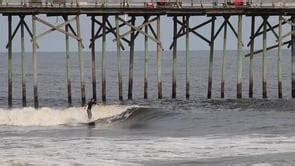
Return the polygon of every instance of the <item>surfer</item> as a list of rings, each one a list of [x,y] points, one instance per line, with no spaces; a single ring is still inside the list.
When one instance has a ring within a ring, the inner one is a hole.
[[[88,102],[87,107],[87,111],[89,121],[92,117],[92,113],[91,110],[92,106],[96,104],[96,102],[94,98],[93,98]]]

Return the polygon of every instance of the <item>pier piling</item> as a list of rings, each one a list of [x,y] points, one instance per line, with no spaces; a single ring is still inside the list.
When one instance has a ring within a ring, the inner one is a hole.
[[[102,18],[102,48],[101,68],[102,87],[102,101],[106,102],[106,54],[105,56],[106,52],[106,22],[107,16],[103,15]]]
[[[117,47],[117,62],[118,78],[118,86],[119,100],[123,100],[123,86],[122,84],[123,80],[122,82],[121,66],[121,56],[120,35],[119,19],[118,17],[120,16],[116,15],[115,17],[116,31],[116,37],[117,43],[116,41]]]
[[[281,98],[283,97],[282,92],[282,77],[281,73],[282,74],[281,60],[281,56],[282,40],[282,16],[279,16],[279,28],[278,32],[279,30],[278,37],[279,37],[278,40],[278,49],[277,66],[278,82],[278,97]]]
[[[242,69],[243,69],[242,65],[243,61],[242,48],[242,34],[243,36],[242,31],[242,15],[239,15],[238,18],[238,30],[237,47],[237,53],[238,51],[237,60],[237,98],[242,98]]]
[[[162,88],[161,71],[161,43],[159,42],[157,44],[157,74],[158,90],[158,98],[161,99],[162,99]],[[156,38],[158,41],[161,41],[160,34],[161,36],[160,22],[161,24],[160,19],[160,15],[158,15],[157,18],[157,38]]]
[[[34,107],[37,108],[39,107],[38,94],[38,84],[37,79],[38,75],[37,70],[37,55],[36,48],[37,50],[36,37],[36,19],[37,19],[35,15],[33,15],[32,18],[32,35],[33,33],[32,42],[33,58],[33,63],[32,61],[33,67],[33,85],[34,101]]]
[[[93,97],[96,101],[97,98],[96,89],[96,46],[95,41],[97,40],[93,40],[95,37],[95,16],[92,16],[91,19],[91,35],[92,41],[91,52],[92,68],[92,91]]]
[[[224,98],[225,84],[224,72],[225,72],[226,59],[227,43],[227,22],[226,20],[230,19],[228,18],[230,17],[226,16],[223,18],[225,19],[224,24],[224,29],[223,44],[223,48],[222,63],[221,84],[221,98]]]
[[[147,99],[148,97],[148,64],[149,60],[148,45],[148,38],[146,34],[144,37],[144,99]],[[148,32],[148,27],[146,24],[145,29],[145,33],[148,34],[149,30]],[[146,16],[144,19],[145,19],[145,22],[143,23],[147,23],[149,18],[149,17]]]
[[[177,39],[178,41],[177,34],[177,16],[174,16],[173,19],[173,54],[172,71],[172,98],[176,98],[177,79],[176,78],[177,56]]]
[[[215,68],[214,58],[215,54],[215,41],[222,40],[222,56],[221,67],[220,98],[226,98],[226,85],[228,58],[227,52],[229,30],[237,38],[236,73],[236,98],[242,98],[243,70],[243,38],[246,34],[242,29],[251,28],[250,40],[247,45],[249,52],[244,57],[249,57],[249,98],[253,98],[254,88],[254,74],[255,70],[254,55],[262,54],[261,70],[262,80],[262,98],[267,98],[267,69],[268,50],[277,49],[276,70],[279,98],[283,97],[283,72],[282,68],[283,58],[282,54],[283,46],[288,45],[291,49],[291,92],[292,98],[295,98],[295,18],[294,13],[295,9],[292,5],[288,8],[272,3],[268,4],[261,1],[260,4],[251,1],[247,2],[251,7],[245,5],[240,8],[228,3],[217,8],[215,4],[192,1],[188,2],[172,1],[143,3],[141,7],[138,2],[111,3],[104,0],[100,2],[96,0],[92,2],[88,1],[83,2],[59,3],[64,5],[59,6],[54,2],[37,3],[18,0],[13,2],[7,1],[1,7],[0,13],[7,18],[7,29],[8,41],[7,46],[7,94],[8,106],[12,108],[13,92],[13,74],[16,67],[14,67],[13,40],[19,37],[21,54],[20,58],[22,97],[22,106],[27,107],[27,87],[26,54],[25,32],[32,40],[32,70],[33,92],[34,107],[39,108],[38,83],[38,55],[37,50],[39,46],[37,42],[42,37],[56,31],[65,35],[65,47],[67,91],[68,103],[71,107],[73,102],[72,89],[70,38],[75,39],[77,43],[79,61],[81,106],[86,104],[86,91],[84,77],[84,69],[83,42],[81,28],[81,15],[87,15],[91,22],[90,42],[91,56],[91,72],[92,98],[97,99],[97,85],[100,81],[102,101],[106,101],[108,88],[112,88],[107,85],[107,62],[108,58],[107,45],[108,34],[114,38],[112,42],[116,42],[116,66],[109,66],[117,69],[118,89],[118,99],[122,101],[124,96],[123,85],[124,67],[122,68],[123,52],[127,46],[129,50],[128,83],[126,91],[128,100],[134,98],[133,92],[136,81],[135,73],[135,41],[139,35],[143,35],[144,62],[143,67],[143,95],[146,100],[149,94],[148,85],[149,78],[150,42],[156,43],[154,50],[155,66],[156,88],[158,99],[163,98],[162,59],[166,60],[162,55],[163,46],[161,39],[161,17],[169,17],[173,19],[173,40],[170,46],[171,51],[172,69],[171,90],[173,99],[177,97],[177,76],[179,39],[183,41],[185,54],[183,67],[185,71],[185,99],[191,98],[192,90],[191,78],[192,74],[191,68],[192,62],[190,51],[192,37],[196,37],[209,45],[208,83],[207,98],[211,99],[213,95],[213,72]],[[46,20],[45,17],[61,17],[66,21],[56,25]],[[101,61],[99,65],[96,64],[97,40],[101,38],[102,43],[99,49]],[[196,18],[202,17],[210,18],[193,27],[192,25]],[[38,22],[50,28],[42,33],[38,33]],[[267,46],[271,42],[267,36],[269,32],[277,39],[275,45]],[[262,37],[262,48],[256,50],[255,42]],[[291,25],[291,32],[284,34],[284,24]],[[25,16],[32,16],[32,27],[27,25]],[[97,81],[96,66],[100,67],[101,80]],[[272,25],[268,20],[275,21],[271,17],[278,17],[279,23]],[[237,16],[238,21],[234,26],[231,17]],[[249,16],[249,26],[247,21],[243,22],[243,16]],[[201,28],[207,28],[208,34],[202,34]],[[262,18],[262,22],[256,27],[257,18]],[[19,23],[14,25],[15,17],[20,19]],[[217,20],[224,20],[221,25]],[[143,18],[143,22],[139,24],[140,19]],[[218,38],[223,32],[223,38]],[[291,36],[291,40],[284,41]]]
[[[25,19],[24,21],[25,16],[21,15],[23,16],[20,16],[21,26],[21,63],[22,79],[22,99],[23,107],[26,107],[27,106],[26,99],[26,78],[25,61],[25,43],[24,30],[25,26],[24,28],[24,23]]]
[[[186,34],[185,43],[186,47],[185,51],[186,59],[186,98],[189,99],[190,95],[190,58],[189,41],[189,18],[191,17],[187,16],[185,18],[186,29],[185,30]]]
[[[255,16],[252,16],[251,19],[251,35],[250,39],[251,39],[250,47],[250,51],[249,68],[249,98],[253,98],[253,66],[254,68],[253,63],[254,54],[255,42]]]
[[[211,32],[210,49],[209,66],[208,83],[208,87],[207,98],[210,99],[212,98],[212,80],[213,70],[213,66],[214,50],[214,42],[215,38],[214,40],[215,28],[215,18],[216,20],[215,16],[212,17],[211,26]]]
[[[291,28],[292,33],[291,34],[291,71],[292,75],[291,79],[292,79],[291,83],[292,87],[292,98],[295,98],[295,24],[294,26],[295,20],[295,16],[291,16],[292,23]]]
[[[8,39],[9,43],[8,48],[8,103],[9,107],[12,107],[12,15],[9,15],[8,18]]]
[[[83,45],[82,47],[82,41],[80,25],[80,16],[78,15],[77,14],[76,18],[77,34],[78,39],[79,37],[78,44],[78,51],[79,57],[80,73],[80,77],[81,99],[81,104],[83,107],[86,103],[85,89],[84,72],[84,61],[82,49]]]
[[[67,35],[65,35],[66,45],[65,43],[66,47],[66,69],[67,85],[68,101],[69,106],[73,105],[72,104],[71,86],[71,70],[70,55],[69,36]],[[65,28],[65,30],[68,34],[69,32],[69,25],[66,25]],[[68,16],[64,16],[65,22],[69,21],[68,20]]]
[[[130,42],[130,49],[129,66],[129,75],[128,92],[128,99],[131,100],[133,96],[133,74],[134,58],[134,50],[135,52],[134,48],[135,34],[135,30],[136,29],[132,28],[135,26],[135,16],[132,16],[131,21],[131,25],[132,25],[131,29]]]
[[[262,62],[262,82],[263,98],[267,98],[267,62],[266,58],[267,48],[267,21],[268,17],[263,16],[263,45]]]

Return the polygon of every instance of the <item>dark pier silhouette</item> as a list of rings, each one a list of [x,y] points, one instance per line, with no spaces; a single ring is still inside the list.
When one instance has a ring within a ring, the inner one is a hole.
[[[26,101],[26,72],[24,68],[25,38],[24,33],[28,33],[32,42],[32,59],[34,106],[38,108],[38,70],[37,65],[38,51],[38,40],[48,34],[57,31],[65,35],[66,50],[66,64],[68,100],[69,105],[72,105],[70,51],[69,40],[74,39],[77,43],[79,57],[80,75],[81,101],[82,105],[86,104],[84,74],[83,49],[85,46],[81,35],[80,20],[80,15],[87,15],[91,22],[91,35],[90,44],[92,60],[92,76],[93,98],[97,99],[96,64],[95,65],[96,53],[95,45],[98,39],[102,39],[101,52],[102,60],[100,65],[101,69],[101,97],[103,101],[107,101],[106,80],[106,62],[107,54],[106,45],[107,35],[111,35],[115,38],[117,54],[118,100],[123,100],[123,85],[121,67],[121,50],[130,49],[128,90],[128,100],[133,98],[133,82],[135,39],[140,35],[144,35],[144,53],[145,57],[144,66],[144,98],[148,98],[148,40],[156,43],[157,69],[157,80],[158,98],[162,99],[161,54],[163,47],[161,40],[161,17],[167,17],[173,20],[173,39],[169,49],[173,49],[172,76],[172,98],[176,98],[177,80],[176,74],[177,68],[177,43],[179,38],[185,37],[186,93],[186,98],[190,99],[190,49],[189,36],[193,35],[201,39],[210,46],[207,98],[212,98],[212,79],[214,55],[214,43],[216,38],[223,33],[223,50],[221,82],[221,98],[224,98],[225,81],[224,77],[226,65],[227,33],[232,32],[237,39],[237,49],[236,94],[237,98],[242,98],[242,62],[245,57],[250,58],[249,69],[249,97],[253,98],[253,67],[254,55],[262,52],[262,97],[267,98],[267,65],[266,57],[269,50],[278,49],[277,64],[278,98],[282,98],[281,50],[285,44],[291,48],[292,68],[290,72],[292,76],[292,97],[295,99],[295,2],[284,0],[250,0],[246,1],[240,0],[196,0],[187,1],[176,0],[140,1],[130,2],[126,0],[117,1],[99,0],[6,0],[0,0],[0,12],[3,16],[8,18],[8,39],[6,48],[8,49],[8,105],[12,107],[12,73],[13,69],[12,62],[12,42],[17,33],[21,33],[22,90],[23,106],[27,106]],[[58,25],[51,24],[45,19],[39,16],[44,14],[48,17],[57,16],[63,18],[64,22]],[[189,21],[194,17],[206,17],[208,20],[192,26]],[[255,50],[255,39],[262,35],[263,42],[261,50]],[[197,30],[206,25],[211,38],[207,38]],[[275,45],[267,46],[267,37],[269,33],[275,36]],[[50,30],[38,33],[36,26],[40,24],[48,26]],[[252,29],[248,40],[242,38],[244,28]],[[251,18],[251,23],[247,27],[243,26],[243,20],[246,16]],[[276,25],[270,24],[268,20],[273,16],[278,17]],[[286,34],[282,33],[283,26],[291,26],[291,31]],[[257,18],[262,19],[261,26],[255,27]],[[12,26],[12,19],[20,20],[16,27]],[[215,23],[217,19],[223,20],[222,24],[217,28]],[[249,48],[249,53],[245,55],[242,50],[244,46]],[[231,18],[237,17],[237,26],[232,24]],[[120,28],[131,28],[128,32],[121,33]],[[143,18],[143,22],[139,24],[137,18]],[[26,21],[25,17],[31,17],[30,22]]]

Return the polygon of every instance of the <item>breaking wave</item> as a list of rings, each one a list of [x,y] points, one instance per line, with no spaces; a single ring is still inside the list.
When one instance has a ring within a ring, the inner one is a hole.
[[[24,126],[52,126],[63,125],[80,124],[87,123],[88,119],[87,114],[85,108],[81,107],[74,107],[62,109],[56,109],[44,107],[37,110],[31,107],[27,107],[25,108],[17,108],[9,110],[5,109],[0,109],[0,125]],[[127,118],[131,114],[130,110],[138,108],[138,106],[133,106],[111,105],[97,105],[92,108],[92,112],[93,116],[91,120],[93,121],[97,120],[101,120],[111,118],[109,119]],[[130,112],[130,114],[126,113]],[[124,117],[121,116],[124,115]]]

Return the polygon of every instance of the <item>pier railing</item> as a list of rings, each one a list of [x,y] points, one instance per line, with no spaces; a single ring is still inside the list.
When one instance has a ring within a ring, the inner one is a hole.
[[[283,8],[295,7],[295,0],[0,0],[1,7],[53,7],[51,8],[60,7],[88,7],[111,8],[113,7],[130,8],[185,8],[189,7],[194,8],[194,7],[203,8],[218,8],[241,7],[255,8],[268,7],[285,7]]]

